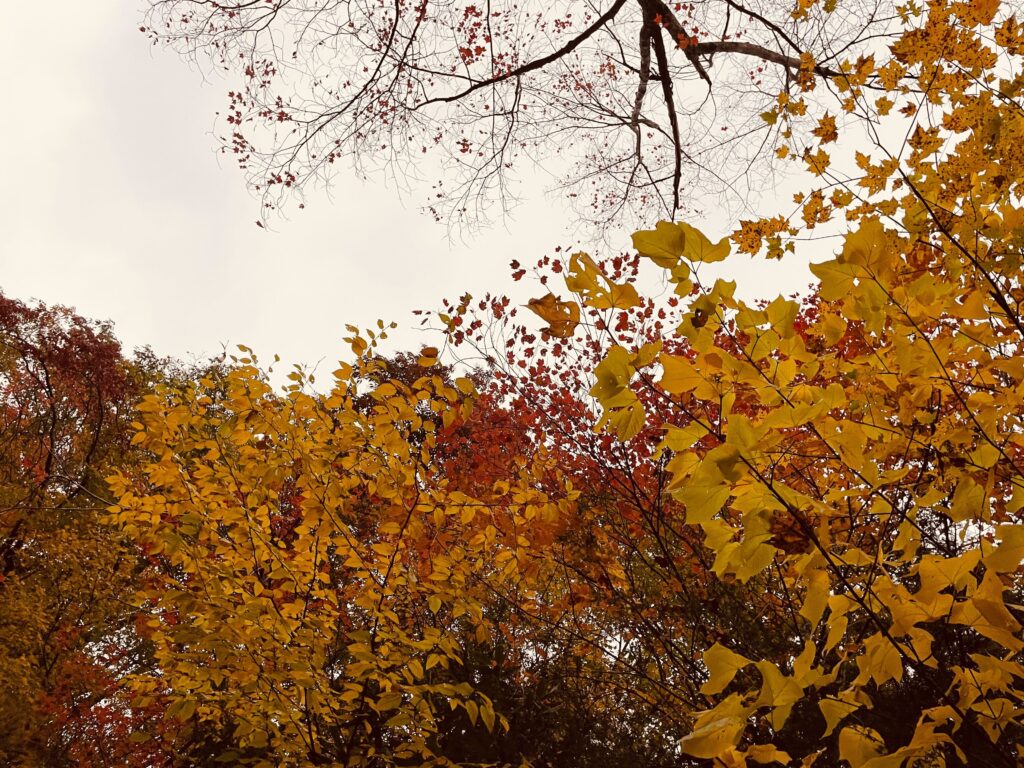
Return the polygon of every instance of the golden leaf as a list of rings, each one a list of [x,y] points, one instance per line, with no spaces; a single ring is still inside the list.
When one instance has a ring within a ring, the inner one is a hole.
[[[548,323],[547,332],[558,338],[571,338],[580,320],[580,307],[574,302],[563,302],[549,292],[542,298],[529,300],[527,307]]]

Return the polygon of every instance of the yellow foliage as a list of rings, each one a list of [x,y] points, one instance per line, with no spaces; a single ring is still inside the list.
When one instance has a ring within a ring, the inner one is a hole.
[[[1024,121],[1016,98],[1021,84],[996,82],[1021,66],[1022,34],[1012,20],[1000,21],[1000,4],[935,1],[903,9],[904,32],[888,51],[844,63],[838,82],[851,113],[875,109],[874,120],[911,95],[909,146],[857,152],[858,178],[800,195],[801,215],[749,221],[717,244],[691,224],[667,221],[633,235],[634,248],[663,271],[686,308],[677,327],[639,351],[610,340],[588,390],[603,411],[595,430],[606,428],[637,454],[636,435],[653,435],[658,493],[652,502],[589,517],[576,560],[535,527],[571,507],[577,496],[549,497],[539,479],[558,459],[522,457],[523,476],[493,484],[515,525],[487,535],[493,501],[452,492],[431,461],[437,430],[474,389],[426,375],[411,387],[390,381],[365,390],[368,345],[356,335],[349,342],[361,358],[324,399],[310,396],[300,383],[277,395],[252,365],[243,365],[222,381],[158,393],[141,409],[140,445],[154,457],[143,479],[116,478],[116,520],[167,563],[144,596],[159,671],[138,685],[168,692],[180,718],[239,730],[242,745],[267,745],[288,764],[307,764],[311,727],[341,732],[352,745],[344,765],[371,765],[382,743],[392,764],[429,764],[432,730],[445,705],[493,728],[499,717],[468,683],[439,682],[439,672],[459,667],[455,618],[486,635],[481,589],[514,581],[524,612],[541,610],[553,572],[574,572],[566,601],[574,640],[616,671],[634,705],[661,707],[690,728],[679,745],[687,755],[729,766],[786,759],[779,744],[796,713],[812,712],[821,729],[791,759],[810,766],[823,751],[852,768],[882,768],[994,755],[1007,764],[1024,728],[1021,599],[1024,546],[1024,284]],[[788,651],[756,659],[732,638],[707,635],[701,647],[675,645],[691,628],[674,624],[647,603],[614,602],[657,566],[672,570],[672,590],[696,604],[713,589],[757,597]],[[732,241],[741,253],[781,258],[797,237],[842,211],[848,223],[839,252],[818,251],[815,293],[803,306],[783,298],[752,305],[737,298],[735,282],[700,283],[697,266],[727,259]],[[586,254],[573,255],[566,283],[577,299],[564,302],[550,294],[529,304],[558,338],[571,339],[583,306],[599,310],[649,306],[632,284],[614,285]],[[605,526],[628,543],[642,521],[659,532],[685,530],[689,549],[640,554],[647,570],[627,573]],[[629,663],[641,629],[653,632],[652,664],[639,673]],[[839,173],[820,146],[797,155],[827,182]],[[907,701],[901,730],[873,719],[873,707]],[[824,144],[838,137],[834,119],[822,119],[814,131]],[[817,66],[803,55],[796,84]],[[786,116],[805,108],[786,99]],[[695,587],[681,570],[692,561]]]
[[[120,499],[111,516],[164,565],[150,569],[142,599],[147,637],[154,647],[156,671],[133,681],[140,694],[164,697],[184,739],[204,733],[224,733],[231,748],[220,757],[230,763],[248,755],[273,754],[275,765],[314,765],[325,757],[317,751],[342,739],[344,765],[376,764],[384,741],[389,761],[431,761],[431,737],[441,712],[457,707],[490,730],[503,723],[490,701],[446,672],[461,663],[458,629],[467,621],[485,639],[489,633],[475,586],[483,578],[507,579],[494,568],[501,543],[493,523],[494,508],[511,517],[506,531],[534,514],[557,520],[560,503],[537,491],[527,469],[519,487],[495,489],[497,495],[514,494],[514,504],[467,497],[433,481],[431,452],[440,423],[473,387],[465,380],[452,387],[428,372],[410,387],[396,380],[373,384],[376,366],[372,355],[342,369],[327,396],[309,394],[301,373],[283,394],[274,391],[254,363],[241,365],[217,380],[160,389],[140,406],[140,446],[153,457],[140,477],[115,476],[109,482]]]
[[[794,333],[794,313],[780,304],[753,306],[700,284],[689,302],[691,316],[677,330],[688,344],[661,356],[663,375],[658,384],[688,419],[663,425],[665,447],[673,451],[667,492],[685,507],[687,524],[699,526],[715,558],[712,570],[721,580],[767,578],[772,568],[803,633],[804,655],[790,662],[744,657],[715,641],[703,655],[709,676],[701,691],[719,703],[698,717],[682,748],[691,756],[739,765],[745,739],[781,731],[793,707],[816,700],[839,758],[854,768],[880,768],[968,753],[977,738],[1009,748],[1024,729],[1021,584],[1024,549],[1024,404],[1022,248],[1024,241],[1019,179],[1024,178],[1023,123],[1017,107],[992,93],[996,60],[1019,66],[1020,36],[1003,23],[994,38],[981,31],[1001,13],[999,3],[936,3],[905,19],[909,26],[888,60],[859,59],[844,70],[854,104],[867,84],[880,81],[895,95],[910,72],[930,77],[926,98],[941,114],[930,119],[910,109],[909,152],[858,153],[863,176],[829,199],[851,221],[840,252],[810,267],[819,281],[812,319]],[[918,724],[900,744],[862,723],[873,700],[934,679],[918,710],[905,714]],[[636,249],[667,270],[683,255],[694,228],[665,223],[633,237]],[[796,225],[778,218],[744,223],[733,237],[741,252],[780,256]],[[806,230],[830,219],[822,189],[797,197]],[[825,152],[808,149],[804,157],[815,174],[835,173]],[[946,646],[954,636],[976,652],[966,666],[954,661]],[[635,373],[626,354],[618,356],[615,379],[626,388]],[[835,120],[826,116],[813,132],[825,143],[837,139]],[[736,675],[749,663],[761,672],[760,688],[748,675]],[[877,104],[883,117],[893,103]]]

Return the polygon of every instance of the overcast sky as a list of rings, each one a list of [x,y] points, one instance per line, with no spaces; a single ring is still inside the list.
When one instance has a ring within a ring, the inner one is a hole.
[[[507,264],[514,257],[526,263],[573,241],[560,201],[535,194],[508,221],[465,242],[449,242],[446,231],[381,182],[364,183],[343,172],[329,196],[312,193],[304,211],[293,210],[290,220],[275,220],[272,233],[255,227],[259,208],[231,160],[215,154],[214,112],[223,107],[230,82],[206,81],[169,51],[153,48],[138,30],[143,0],[95,0],[72,3],[5,3],[0,16],[0,86],[6,119],[0,122],[0,288],[12,297],[72,305],[89,318],[111,319],[127,348],[150,343],[158,353],[182,357],[215,355],[224,344],[247,343],[265,357],[277,353],[290,362],[334,361],[345,354],[341,341],[345,324],[372,325],[379,318],[402,324],[396,345],[410,349],[434,340],[415,330],[410,309],[437,307],[443,297],[519,290],[518,299],[544,292],[535,286],[511,283]],[[744,259],[729,265],[740,284],[761,291],[791,290],[807,283],[806,271]],[[709,236],[724,235],[720,222],[707,225]]]

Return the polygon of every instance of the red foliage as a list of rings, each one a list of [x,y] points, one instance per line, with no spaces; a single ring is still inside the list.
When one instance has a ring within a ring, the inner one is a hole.
[[[0,703],[0,762],[61,766],[159,766],[167,764],[156,741],[138,742],[127,737],[142,730],[158,734],[158,705],[136,706],[119,681],[142,661],[133,633],[129,594],[133,552],[99,520],[106,504],[104,477],[123,463],[130,449],[130,412],[140,386],[108,324],[88,321],[66,307],[24,303],[0,294],[0,677],[4,682],[3,696],[20,700]]]

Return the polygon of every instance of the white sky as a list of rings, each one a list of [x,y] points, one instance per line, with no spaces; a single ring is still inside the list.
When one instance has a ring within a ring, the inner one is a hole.
[[[152,48],[138,29],[142,0],[93,0],[73,3],[5,3],[0,12],[0,93],[4,109],[0,132],[0,288],[11,297],[72,305],[87,317],[112,320],[127,350],[148,343],[160,354],[203,357],[218,353],[223,345],[248,344],[267,360],[275,351],[287,362],[314,363],[348,356],[341,341],[345,324],[375,325],[377,318],[400,323],[395,347],[413,349],[436,340],[416,331],[411,309],[437,309],[443,297],[511,292],[516,301],[545,292],[538,286],[510,281],[508,263],[513,257],[528,265],[558,245],[573,245],[568,216],[557,199],[535,193],[508,224],[481,233],[468,242],[449,242],[446,231],[382,184],[366,184],[342,173],[330,196],[311,193],[305,210],[273,223],[273,233],[255,227],[259,208],[230,159],[215,154],[214,112],[223,107],[229,82],[206,82],[171,52]],[[743,259],[729,266],[746,296],[799,289],[809,281],[803,268]],[[724,234],[723,223],[703,226],[712,238]]]

